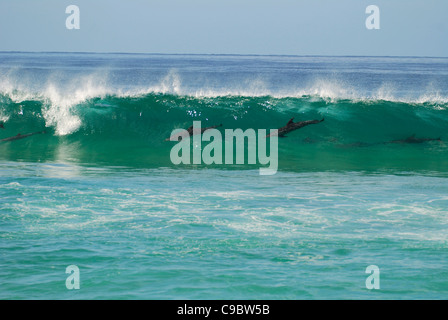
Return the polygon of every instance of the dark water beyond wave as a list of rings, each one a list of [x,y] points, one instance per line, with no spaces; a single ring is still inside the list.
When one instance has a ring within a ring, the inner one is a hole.
[[[306,127],[291,133],[285,138],[279,140],[279,170],[305,171],[310,170],[424,170],[444,172],[448,170],[448,149],[445,143],[448,139],[448,105],[445,101],[433,102],[412,102],[362,99],[330,99],[317,96],[288,97],[256,96],[231,96],[199,97],[157,93],[149,93],[132,96],[105,95],[87,99],[65,108],[44,98],[18,99],[6,94],[0,95],[1,115],[6,129],[0,131],[1,139],[21,134],[44,131],[47,133],[35,135],[21,140],[0,143],[0,157],[6,160],[43,161],[71,161],[83,163],[137,167],[172,167],[169,155],[174,142],[164,142],[175,128],[187,128],[196,120],[202,121],[202,127],[223,123],[222,132],[226,129],[272,129],[284,126],[292,116],[295,121],[326,118],[323,123]],[[418,138],[442,139],[418,143],[396,143],[414,135]],[[234,165],[225,168],[241,168]]]

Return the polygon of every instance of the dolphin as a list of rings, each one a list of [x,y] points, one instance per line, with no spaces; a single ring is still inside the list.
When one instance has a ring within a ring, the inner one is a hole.
[[[47,133],[44,131],[40,131],[42,132],[38,132],[26,134],[20,134],[20,133],[15,136],[7,138],[0,140],[0,142],[6,142],[18,140],[22,139],[35,135],[39,134],[43,134]]]
[[[385,142],[369,143],[361,142],[357,142],[349,144],[340,145],[338,146],[342,148],[363,147],[368,147],[377,145],[394,144],[417,144],[426,142],[431,141],[442,141],[440,137],[438,138],[417,138],[416,139],[415,134],[405,139],[394,140]]]
[[[413,135],[405,139],[393,140],[385,143],[405,144],[414,144],[426,142],[431,141],[441,141],[441,138],[416,138],[415,135],[414,133]]]
[[[324,121],[324,118],[320,120],[312,120],[302,121],[294,123],[293,120],[295,118],[291,118],[285,126],[278,129],[278,133],[276,134],[270,134],[265,137],[268,137],[275,136],[275,135],[279,137],[285,137],[286,134],[293,131],[301,128],[311,124],[316,124],[321,122]]]
[[[201,128],[201,134],[205,132],[206,130],[211,129],[217,128],[222,126],[222,124],[220,124],[218,125],[212,126],[204,128]],[[193,134],[193,126],[190,126],[186,131],[188,132],[189,136],[192,136]],[[171,141],[171,138],[177,137],[181,137],[176,134],[177,135],[174,135],[169,138],[165,139],[165,141]]]
[[[0,127],[1,129],[5,129],[4,126],[4,122],[2,121],[0,121]]]

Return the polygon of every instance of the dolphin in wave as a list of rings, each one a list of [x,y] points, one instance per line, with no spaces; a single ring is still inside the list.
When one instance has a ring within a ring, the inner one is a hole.
[[[405,144],[414,144],[426,142],[431,141],[441,141],[441,137],[437,138],[416,138],[414,133],[413,135],[405,139],[393,140],[385,143]]]
[[[265,137],[277,136],[280,137],[285,137],[286,134],[293,131],[301,128],[311,124],[316,124],[324,121],[324,118],[320,120],[310,120],[297,122],[293,123],[294,118],[291,118],[285,126],[278,129],[278,133],[276,134],[270,134]]]
[[[404,139],[394,140],[385,142],[369,143],[361,142],[357,142],[349,144],[340,145],[338,146],[344,148],[361,147],[367,147],[379,145],[396,144],[418,144],[431,141],[438,141],[442,142],[441,138],[416,138],[414,133],[414,135]]]
[[[0,142],[8,142],[22,139],[35,135],[39,134],[43,134],[47,133],[44,131],[40,131],[42,132],[38,132],[26,134],[20,134],[20,133],[15,136],[7,138],[0,140]]]

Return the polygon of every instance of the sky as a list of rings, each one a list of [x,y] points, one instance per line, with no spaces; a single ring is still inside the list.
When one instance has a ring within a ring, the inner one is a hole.
[[[229,0],[0,0],[0,51],[53,51],[76,52],[110,52],[204,54],[348,55],[369,56],[421,56],[448,57],[448,1],[442,0]],[[370,5],[376,5],[380,11],[380,29],[366,29],[366,8]],[[80,11],[80,29],[66,29],[67,12],[66,7],[70,5],[77,5]]]

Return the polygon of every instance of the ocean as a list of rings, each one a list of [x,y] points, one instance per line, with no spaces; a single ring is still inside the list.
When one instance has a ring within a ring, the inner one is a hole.
[[[0,57],[0,124],[0,193],[0,299],[436,299],[448,299],[448,130],[448,58],[412,57],[357,57],[50,53],[1,52]],[[259,164],[173,164],[169,154],[176,142],[165,141],[176,128],[188,128],[197,120],[205,127],[223,124],[219,129],[278,129],[294,117],[294,121],[326,119],[320,123],[307,126],[278,139],[278,169],[275,175],[259,175]],[[378,288],[370,288],[368,266],[377,266]],[[71,273],[66,270],[76,265],[79,288],[70,288]],[[12,136],[36,134],[8,141]]]

